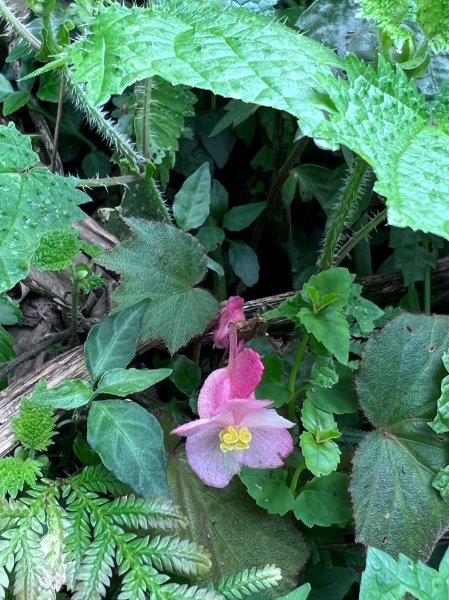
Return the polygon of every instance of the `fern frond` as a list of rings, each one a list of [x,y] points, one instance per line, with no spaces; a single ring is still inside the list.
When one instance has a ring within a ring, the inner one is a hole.
[[[129,493],[130,489],[127,485],[118,480],[115,476],[102,465],[84,467],[82,472],[70,479],[70,487],[79,486],[86,491],[98,493],[111,494],[116,495]]]
[[[209,571],[212,565],[207,551],[201,546],[195,543],[175,537],[164,536],[166,537],[156,536],[153,538],[147,537],[134,539],[129,545],[135,555],[140,557],[145,564],[151,565],[160,571],[166,571],[186,576],[192,576]]]
[[[186,526],[186,522],[185,518],[178,507],[169,500],[149,498],[145,499],[131,495],[116,499],[105,507],[104,514],[112,519],[117,525],[121,525],[131,529],[173,529]]]
[[[187,585],[182,585],[174,583],[170,583],[161,587],[159,595],[154,597],[163,600],[224,600],[224,596],[216,591],[203,588],[199,588],[196,586],[191,587]],[[150,600],[154,600],[152,596]]]
[[[8,494],[13,498],[17,497],[18,492],[23,490],[24,485],[31,485],[35,483],[37,478],[42,476],[42,464],[36,460],[28,459],[24,461],[13,457],[7,457],[0,460],[0,496],[4,496]]]
[[[273,565],[266,565],[265,567],[259,568],[254,567],[243,571],[235,576],[224,579],[222,579],[216,589],[228,600],[241,600],[244,596],[248,596],[258,592],[266,590],[277,586],[282,578],[281,571]]]
[[[159,574],[149,566],[143,565],[137,569],[133,569],[128,571],[123,578],[122,585],[118,600],[146,600],[153,590],[158,590],[162,584],[166,582],[168,577]],[[157,599],[162,596],[156,594]]]
[[[115,546],[113,541],[107,531],[105,531],[96,536],[84,554],[83,559],[76,577],[75,587],[74,585],[75,592],[73,596],[73,600],[100,600],[106,596],[106,587],[109,583],[112,573],[112,568],[114,564]]]

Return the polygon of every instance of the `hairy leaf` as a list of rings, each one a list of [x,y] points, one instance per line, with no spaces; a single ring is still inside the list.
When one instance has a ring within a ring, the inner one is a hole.
[[[162,338],[172,353],[188,342],[190,338],[202,332],[215,316],[218,310],[218,303],[207,291],[192,286],[201,281],[206,271],[206,256],[196,239],[169,225],[132,219],[125,220],[133,231],[134,237],[113,250],[103,254],[96,260],[102,265],[121,274],[121,284],[113,294],[113,298],[119,309],[126,308],[142,301],[145,306],[141,334],[141,339]]]
[[[88,442],[101,457],[104,464],[117,478],[126,483],[138,493],[143,496],[168,496],[165,472],[165,454],[163,442],[163,432],[157,420],[147,411],[135,403],[118,400],[106,400],[93,403],[88,416]]]
[[[83,218],[83,214],[77,205],[90,201],[87,196],[74,188],[74,181],[53,174],[45,168],[35,166],[39,159],[38,155],[32,150],[31,139],[20,134],[11,123],[8,127],[0,125],[0,291],[6,291],[28,274],[32,258],[40,243],[41,238],[51,230],[69,228],[72,223]]]
[[[204,485],[189,468],[183,455],[179,453],[168,463],[168,479],[173,498],[178,502],[189,521],[189,537],[210,550],[213,566],[210,578],[214,580],[253,566],[261,566],[273,562],[281,569],[283,577],[277,595],[284,594],[294,588],[297,574],[307,560],[308,552],[305,542],[293,521],[287,517],[281,517],[270,515],[255,506],[253,501],[249,498],[240,482],[236,481],[225,489],[218,490]]]
[[[313,84],[319,74],[328,74],[330,68],[341,65],[340,61],[331,51],[283,26],[244,11],[224,8],[222,2],[210,0],[206,5],[202,2],[182,2],[172,0],[157,3],[152,9],[134,7],[130,10],[116,4],[101,12],[92,25],[88,39],[74,44],[66,52],[67,59],[73,64],[75,81],[86,84],[87,98],[96,105],[106,102],[112,94],[118,94],[136,80],[158,75],[176,85],[180,83],[211,90],[220,95],[286,110],[299,116],[300,109],[314,97]],[[287,56],[296,55],[300,60],[288,61]],[[139,32],[138,36],[129,34],[136,26]]]
[[[313,133],[316,137],[325,139],[329,143],[346,145],[367,161],[374,169],[378,179],[374,188],[378,193],[387,197],[388,221],[391,225],[429,232],[447,238],[449,234],[449,211],[446,200],[446,191],[449,185],[448,171],[443,165],[447,163],[449,152],[449,136],[444,130],[429,123],[429,116],[424,97],[419,94],[415,85],[399,68],[395,70],[380,58],[377,72],[370,67],[350,56],[346,63],[348,81],[327,79],[326,86],[338,112],[327,121],[323,121]]]
[[[428,557],[434,545],[449,520],[449,503],[443,500],[431,484],[435,475],[449,463],[449,449],[444,435],[438,435],[429,428],[428,422],[436,413],[436,404],[444,371],[441,357],[449,345],[449,317],[416,316],[403,314],[392,321],[367,343],[357,381],[360,406],[375,428],[361,443],[355,455],[351,491],[355,515],[357,539],[363,543],[383,549],[395,555],[402,552],[414,559]]]

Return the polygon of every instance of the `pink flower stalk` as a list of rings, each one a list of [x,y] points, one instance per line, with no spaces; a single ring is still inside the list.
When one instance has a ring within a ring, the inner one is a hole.
[[[244,304],[243,298],[236,296],[232,296],[228,300],[225,306],[219,311],[217,326],[214,333],[213,340],[215,347],[220,348],[226,348],[229,343],[229,326],[234,323],[245,320],[244,312],[243,308]]]
[[[262,376],[263,368],[259,355],[251,349],[244,349],[237,353],[235,341],[231,346],[230,361],[228,367],[216,370],[207,378],[201,390],[198,401],[199,419],[176,428],[171,433],[187,437],[186,446],[187,459],[192,469],[207,485],[219,488],[226,486],[243,465],[254,468],[275,468],[283,465],[283,459],[293,450],[293,439],[286,429],[295,425],[267,407],[273,403],[269,400],[255,400],[254,391]]]

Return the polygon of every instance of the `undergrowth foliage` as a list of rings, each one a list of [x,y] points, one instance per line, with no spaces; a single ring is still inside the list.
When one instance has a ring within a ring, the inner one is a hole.
[[[27,137],[12,122],[0,128],[0,364],[15,358],[12,336],[2,327],[21,323],[19,304],[3,294],[35,271],[67,271],[71,289],[70,324],[62,336],[75,346],[92,324],[79,309],[79,297],[105,284],[99,266],[120,281],[112,292],[109,316],[91,328],[83,349],[89,379],[71,379],[52,387],[41,379],[10,424],[19,448],[0,462],[0,600],[53,600],[66,593],[75,599],[231,600],[272,598],[278,585],[285,585],[283,600],[305,600],[311,588],[308,583],[296,589],[298,573],[313,555],[304,578],[317,586],[316,596],[342,600],[358,582],[361,600],[396,599],[410,593],[423,600],[447,600],[448,558],[443,557],[438,571],[425,566],[449,520],[448,317],[432,316],[431,271],[449,241],[449,109],[448,97],[449,3],[444,0],[317,0],[310,2],[265,0],[155,0],[144,6],[84,0],[63,5],[52,0],[28,0],[26,19],[0,0],[0,15],[18,41],[10,46],[0,81],[0,96],[4,118],[27,107],[55,124],[48,168]],[[257,252],[266,220],[280,218],[297,293],[263,315],[265,320],[284,318],[295,325],[290,343],[276,349],[263,338],[237,344],[237,324],[245,320],[241,297],[238,317],[230,318],[233,344],[227,367],[213,370],[202,386],[201,334],[212,326],[228,290],[255,286],[264,270]],[[374,272],[368,238],[385,219],[392,229],[377,232],[376,241],[394,250],[379,269],[400,268],[407,294],[401,306],[415,313],[421,308],[416,281],[423,282],[424,315],[383,310],[362,296],[362,288],[340,263],[351,254],[359,276]],[[91,200],[85,189],[127,185],[120,204],[113,199],[101,213],[122,242],[107,251],[83,242],[71,227],[87,215],[78,207]],[[88,179],[57,175],[57,139],[77,110],[113,151],[110,158],[81,132],[81,119],[68,130],[91,149],[81,166]],[[264,140],[250,164],[255,174],[237,191],[246,199],[239,205],[218,179],[227,168],[241,176],[229,157],[235,143],[252,148]],[[139,342],[161,339],[172,356],[194,339],[192,354],[154,358],[155,369],[129,368]],[[274,443],[269,419],[279,419],[274,410],[285,411],[292,436],[284,430],[285,448],[275,460],[266,458]],[[333,170],[305,163],[309,142],[344,162]],[[187,442],[187,461],[210,487],[204,486],[188,468],[168,431],[196,435],[196,456]],[[337,554],[352,536],[368,548],[366,570],[360,582],[361,555]],[[244,426],[226,402],[253,403],[254,413]],[[161,383],[171,402],[161,402],[150,394],[141,402],[128,398]],[[292,203],[299,196],[310,220],[298,234]],[[320,247],[312,208],[314,197],[326,222]],[[252,550],[272,536],[273,547],[260,549],[265,559],[254,567]],[[201,422],[182,423],[184,410],[199,414]],[[242,572],[228,576],[225,561],[234,561]],[[65,99],[76,108],[64,123]],[[186,177],[179,190],[171,171]],[[237,382],[247,383],[246,395],[233,389]],[[271,409],[256,415],[260,399]],[[210,415],[204,412],[212,396],[216,405]],[[238,467],[221,477],[233,458]],[[80,251],[93,260],[77,264]],[[168,497],[172,492],[185,514]],[[54,117],[46,103],[57,105]],[[204,288],[211,281],[215,296]],[[66,413],[60,423],[54,411]]]

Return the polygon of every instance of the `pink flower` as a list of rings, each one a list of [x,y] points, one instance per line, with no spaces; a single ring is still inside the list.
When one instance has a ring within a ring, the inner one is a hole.
[[[245,320],[244,312],[243,308],[244,304],[244,299],[238,296],[234,296],[229,298],[225,306],[219,311],[217,326],[214,333],[213,339],[214,345],[218,348],[226,348],[229,343],[229,325],[241,321]]]
[[[275,468],[283,465],[283,459],[293,450],[293,439],[286,429],[295,425],[277,414],[275,410],[266,408],[273,403],[267,400],[255,400],[254,391],[262,376],[263,366],[257,353],[248,348],[236,353],[235,344],[231,344],[230,362],[228,367],[216,370],[207,378],[200,393],[198,401],[199,419],[176,428],[172,433],[187,437],[186,448],[188,462],[197,475],[208,485],[220,488],[226,486],[243,465],[255,468]]]

